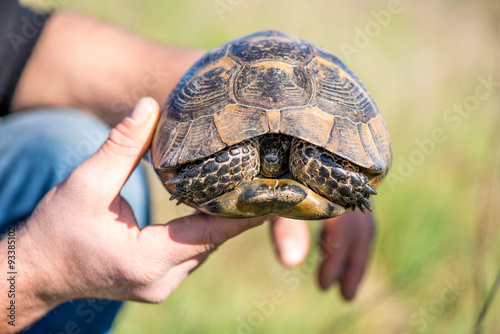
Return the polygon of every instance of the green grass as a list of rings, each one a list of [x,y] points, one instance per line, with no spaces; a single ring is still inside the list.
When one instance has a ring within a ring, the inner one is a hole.
[[[389,1],[348,1],[243,0],[221,20],[214,8],[214,1],[193,1],[88,0],[67,2],[67,7],[116,23],[141,35],[158,41],[187,47],[210,48],[242,35],[262,29],[279,29],[324,46],[346,61],[365,83],[375,98],[388,124],[394,147],[393,176],[401,176],[402,161],[407,160],[419,149],[415,142],[428,139],[436,128],[442,129],[446,138],[407,175],[399,180],[388,180],[381,188],[375,201],[378,233],[374,247],[372,261],[356,300],[352,303],[343,302],[336,291],[320,292],[316,286],[315,267],[318,249],[313,249],[305,265],[293,271],[280,268],[272,252],[267,227],[260,227],[228,242],[174,292],[168,300],[159,305],[128,303],[119,315],[114,327],[115,333],[364,333],[471,333],[479,311],[494,281],[500,265],[500,231],[499,227],[500,177],[500,86],[455,129],[445,117],[446,111],[475,92],[479,76],[500,79],[500,4],[496,1],[401,1],[401,12],[391,16],[390,22],[357,53],[350,55],[344,52],[346,43],[353,46],[357,28],[364,29],[373,18],[371,13],[386,9]],[[162,223],[191,211],[168,202],[164,191],[155,183],[154,212],[155,222]],[[500,295],[492,302],[483,326],[483,333],[500,333]],[[269,300],[276,293],[282,293],[284,301],[270,307]],[[453,301],[441,300],[448,289],[455,295]],[[314,237],[319,233],[320,223],[311,224]],[[251,331],[243,327],[249,320],[257,324]],[[264,316],[256,304],[268,306]]]

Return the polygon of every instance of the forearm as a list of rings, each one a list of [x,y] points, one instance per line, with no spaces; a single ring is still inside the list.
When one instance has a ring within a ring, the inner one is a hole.
[[[176,49],[147,41],[105,23],[81,15],[65,12],[57,12],[49,20],[22,75],[14,96],[12,104],[13,112],[44,106],[69,106],[89,111],[113,125],[126,116],[139,99],[144,96],[151,96],[162,103],[178,81],[187,70],[201,55],[201,51]]]
[[[49,264],[44,264],[35,259],[38,254],[28,249],[32,245],[25,232],[23,226],[10,228],[8,233],[0,241],[0,257],[2,272],[2,279],[0,279],[0,290],[2,294],[0,297],[2,313],[2,321],[0,321],[0,333],[14,333],[19,331],[33,323],[47,313],[60,302],[55,298],[47,298],[40,294],[38,289],[43,286],[47,288],[48,282],[43,282],[40,274]]]

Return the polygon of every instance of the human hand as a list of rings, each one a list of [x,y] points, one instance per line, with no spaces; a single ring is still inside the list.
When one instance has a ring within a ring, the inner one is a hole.
[[[19,267],[22,272],[18,277],[21,295],[16,296],[18,303],[16,331],[33,322],[58,304],[73,299],[90,297],[123,300],[133,300],[156,303],[165,299],[189,273],[202,263],[212,251],[228,239],[263,222],[265,218],[255,219],[233,220],[197,214],[175,220],[165,225],[149,226],[140,230],[130,206],[120,195],[120,190],[150,145],[151,137],[158,118],[159,110],[158,104],[152,99],[147,98],[140,101],[132,114],[111,131],[109,138],[95,154],[72,172],[68,178],[49,191],[26,222],[18,228],[17,235]]]
[[[325,220],[319,242],[322,249],[323,257],[319,268],[318,277],[320,287],[325,290],[331,287],[334,283],[339,282],[342,296],[347,300],[353,299],[365,271],[371,250],[371,246],[375,232],[375,224],[371,213],[364,214],[359,211],[345,213],[338,217]],[[306,258],[310,244],[310,235],[307,222],[278,217],[273,220],[271,227],[271,231],[278,257],[285,266],[292,267],[298,265]]]

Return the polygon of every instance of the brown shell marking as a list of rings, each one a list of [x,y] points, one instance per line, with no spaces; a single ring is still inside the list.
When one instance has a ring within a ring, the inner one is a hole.
[[[250,107],[239,105],[230,105],[225,108],[214,115],[214,122],[222,141],[229,146],[249,138],[255,137],[269,132],[269,127],[266,110],[258,108]]]

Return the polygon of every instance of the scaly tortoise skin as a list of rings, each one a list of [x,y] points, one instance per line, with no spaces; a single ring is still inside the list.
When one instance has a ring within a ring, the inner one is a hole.
[[[174,199],[210,214],[235,218],[256,217],[270,214],[299,219],[320,219],[337,216],[348,210],[371,208],[369,198],[385,177],[391,164],[391,143],[386,125],[372,98],[356,75],[334,55],[308,42],[277,31],[263,31],[233,41],[214,49],[201,58],[182,78],[164,105],[152,144],[152,159],[155,170]]]

